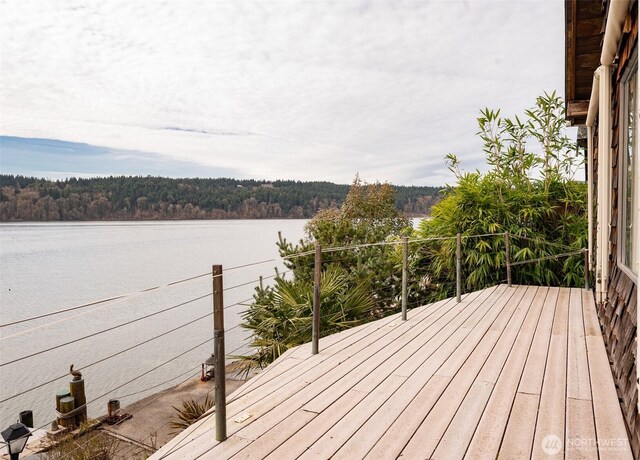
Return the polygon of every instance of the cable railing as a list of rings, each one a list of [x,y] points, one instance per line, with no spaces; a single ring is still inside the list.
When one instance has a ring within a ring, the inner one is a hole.
[[[291,273],[296,277],[296,269],[304,268],[313,274],[313,296],[310,307],[311,315],[311,354],[317,354],[320,350],[319,341],[324,332],[320,330],[322,309],[321,300],[323,268],[331,264],[347,264],[353,260],[348,257],[338,257],[337,253],[387,246],[400,253],[400,262],[394,275],[400,281],[397,293],[399,298],[394,302],[402,320],[407,320],[410,308],[430,303],[417,297],[418,292],[409,290],[409,277],[422,277],[425,291],[431,289],[449,297],[455,296],[458,303],[464,291],[464,274],[474,273],[462,263],[469,263],[465,258],[463,242],[478,245],[486,238],[495,239],[489,243],[484,242],[485,252],[496,259],[495,273],[483,287],[504,282],[510,287],[513,282],[513,271],[522,266],[584,255],[585,288],[589,282],[589,262],[587,249],[575,249],[562,244],[510,233],[489,233],[474,235],[458,235],[423,238],[399,238],[387,241],[324,247],[316,243],[313,249],[287,255],[278,259],[270,259],[236,266],[223,270],[222,265],[214,265],[209,272],[137,291],[0,324],[0,329],[83,309],[79,315],[74,315],[2,337],[1,341],[51,326],[86,313],[109,307],[116,303],[151,292],[210,277],[213,283],[213,290],[188,300],[149,313],[134,319],[0,363],[1,367],[27,360],[156,316],[209,297],[213,299],[213,310],[78,368],[84,370],[161,338],[195,323],[213,317],[214,324],[212,337],[145,371],[88,401],[88,406],[124,388],[164,366],[213,341],[215,386],[210,390],[215,392],[216,440],[226,440],[226,423],[225,368],[228,358],[248,358],[253,355],[235,355],[240,349],[256,347],[256,342],[251,336],[229,352],[225,352],[225,333],[247,326],[242,322],[224,330],[224,312],[233,307],[250,305],[257,301],[255,296],[224,306],[223,294],[233,290],[257,285],[268,279],[284,279],[285,275]],[[411,273],[409,259],[425,249],[426,245],[435,245],[429,249],[448,251],[455,260],[448,269],[456,275],[443,280],[431,279],[428,273]],[[227,287],[222,286],[226,272],[282,261],[299,264],[294,267],[257,278]],[[522,252],[523,244],[512,247],[514,239],[537,245],[547,245],[565,251],[522,260],[522,254],[535,254],[533,250]],[[187,380],[194,378],[193,367],[169,379],[140,390],[132,391],[118,398],[125,399],[167,385],[188,374]],[[0,404],[44,387],[69,375],[65,373],[0,400]],[[504,238],[502,253],[495,250],[496,238]],[[296,259],[311,256],[314,261],[301,264]],[[97,309],[83,310],[98,305]],[[39,428],[47,427],[53,420]]]

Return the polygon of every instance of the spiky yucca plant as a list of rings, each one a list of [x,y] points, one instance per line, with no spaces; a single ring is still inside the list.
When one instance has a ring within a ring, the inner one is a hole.
[[[197,421],[201,416],[214,406],[214,401],[208,394],[204,400],[205,401],[200,402],[194,399],[183,400],[180,407],[172,406],[176,413],[171,422],[171,426],[174,430],[173,435],[178,433]]]

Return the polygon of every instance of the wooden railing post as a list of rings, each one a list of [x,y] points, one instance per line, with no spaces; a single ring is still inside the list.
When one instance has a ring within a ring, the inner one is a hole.
[[[589,254],[588,249],[584,249],[584,278],[585,286],[584,284],[585,289],[589,289],[589,274],[590,276],[589,268]]]
[[[321,245],[316,242],[315,251],[314,278],[313,316],[312,319],[312,354],[316,355],[319,351],[320,319],[320,289],[321,267]]]
[[[459,231],[456,236],[456,297],[457,303],[461,303],[461,234]]]
[[[510,245],[509,232],[505,232],[504,235],[505,240],[506,262],[507,281],[508,287],[512,287],[512,275],[511,271],[510,250]]]
[[[408,262],[408,238],[404,236],[402,246],[402,320],[405,321],[407,320],[407,294]]]
[[[227,439],[226,414],[225,353],[224,328],[223,284],[221,265],[212,265],[213,287],[214,349],[214,369],[215,391],[215,406],[216,440],[221,442]]]

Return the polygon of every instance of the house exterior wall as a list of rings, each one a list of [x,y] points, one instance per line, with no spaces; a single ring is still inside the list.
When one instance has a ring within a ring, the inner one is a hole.
[[[608,186],[611,194],[611,211],[609,237],[608,260],[604,261],[609,267],[609,277],[606,289],[606,300],[598,304],[599,316],[623,413],[629,429],[633,452],[636,458],[640,458],[640,414],[638,410],[638,380],[637,343],[638,299],[637,278],[618,266],[618,246],[621,241],[622,230],[619,220],[619,167],[622,153],[620,147],[621,134],[620,129],[621,80],[633,55],[637,51],[638,3],[636,1],[624,25],[617,60],[612,69],[611,120],[611,169],[610,184],[598,184],[598,146],[598,125],[591,130],[593,146],[593,168],[590,172],[594,181],[594,191],[600,186]],[[598,194],[594,192],[594,203]]]

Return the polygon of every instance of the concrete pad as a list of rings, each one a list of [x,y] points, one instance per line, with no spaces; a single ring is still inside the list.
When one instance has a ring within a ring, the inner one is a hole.
[[[171,421],[176,413],[172,406],[181,407],[183,400],[194,399],[202,403],[208,395],[213,400],[215,384],[213,380],[202,382],[198,377],[194,379],[142,399],[120,409],[120,414],[131,413],[132,418],[115,425],[102,424],[101,429],[108,433],[112,433],[122,440],[127,440],[138,447],[145,448],[152,452],[159,448],[175,436],[174,428],[171,427]],[[232,393],[247,381],[238,378],[235,372],[227,365],[226,386],[226,394],[228,395]]]

